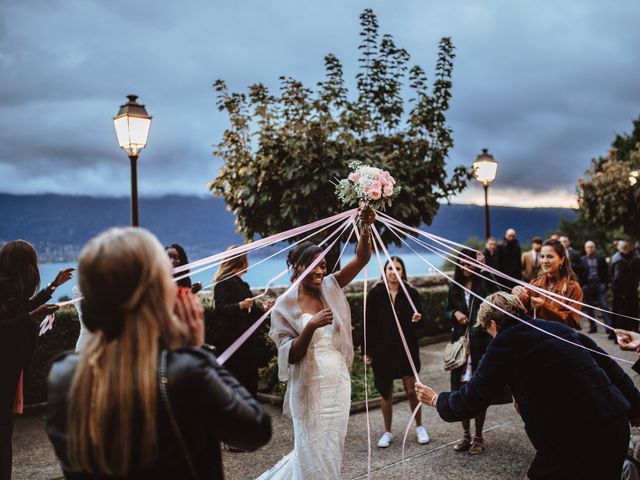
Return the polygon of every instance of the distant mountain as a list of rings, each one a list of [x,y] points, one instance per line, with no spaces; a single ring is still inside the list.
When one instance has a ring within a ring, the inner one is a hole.
[[[22,238],[35,244],[42,262],[74,260],[85,242],[100,232],[113,226],[126,226],[129,222],[129,198],[102,198],[83,196],[47,195],[18,195],[0,194],[0,244],[14,238]],[[140,224],[155,233],[163,244],[176,243],[183,245],[192,259],[200,258],[222,250],[232,244],[242,243],[243,237],[235,232],[233,214],[226,210],[224,202],[220,198],[172,195],[156,198],[141,198],[140,203]],[[529,208],[491,207],[492,234],[500,238],[508,227],[516,228],[519,237],[526,243],[534,235],[544,235],[557,227],[561,218],[573,218],[575,214],[572,209],[554,208]],[[425,227],[428,231],[461,243],[471,236],[482,237],[484,229],[483,207],[456,204],[442,206],[431,227]]]

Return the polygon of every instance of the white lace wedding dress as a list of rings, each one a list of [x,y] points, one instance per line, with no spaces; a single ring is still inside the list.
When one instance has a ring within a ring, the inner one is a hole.
[[[295,415],[296,409],[292,405],[294,432],[294,450],[269,470],[260,476],[258,480],[339,480],[350,405],[350,376],[345,358],[342,352],[337,349],[334,342],[334,325],[329,325],[315,330],[310,347],[316,362],[311,374],[303,383],[313,386],[312,412],[305,415]],[[312,318],[311,314],[305,313],[299,318],[302,327]]]

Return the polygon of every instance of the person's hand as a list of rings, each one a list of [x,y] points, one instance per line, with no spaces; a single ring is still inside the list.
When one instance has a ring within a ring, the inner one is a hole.
[[[546,298],[538,296],[534,296],[536,297],[531,297],[530,300],[532,308],[537,309],[541,308],[544,304],[546,302]]]
[[[627,351],[638,351],[640,348],[640,334],[636,332],[629,331],[620,329],[616,329],[615,331],[620,349]]]
[[[195,282],[191,287],[191,293],[196,294],[201,291],[203,287],[201,282]]]
[[[412,318],[412,322],[415,323],[420,322],[422,318],[422,316],[421,314],[416,312],[416,313],[413,314]]]
[[[239,301],[239,305],[240,309],[249,311],[250,312],[254,304],[254,299],[252,298],[246,298],[246,299],[240,302]]]
[[[66,282],[71,279],[73,275],[72,272],[75,271],[75,268],[68,268],[60,270],[55,278],[51,283],[51,285],[57,288],[58,287]]]
[[[266,311],[271,309],[275,304],[275,300],[271,298],[268,298],[262,302],[263,308]]]
[[[528,289],[520,285],[515,285],[517,286],[514,286],[511,293],[515,296],[518,297],[525,307],[528,305],[530,299],[530,295]]]
[[[329,309],[323,309],[317,313],[309,320],[309,324],[312,328],[317,329],[333,323],[333,312]]]
[[[454,316],[456,320],[460,325],[465,326],[469,323],[469,320],[467,316],[461,312],[457,310],[454,314]]]
[[[419,381],[415,383],[415,388],[417,396],[419,401],[427,405],[434,406],[436,405],[438,395],[435,390]]]
[[[375,212],[369,205],[366,205],[360,210],[359,215],[359,219],[361,223],[370,225],[374,223],[376,217]]]
[[[174,309],[175,315],[187,326],[188,334],[188,341],[190,345],[201,346],[205,343],[204,310],[197,296],[191,293],[188,288],[178,288],[178,294]]]
[[[486,261],[485,256],[483,252],[478,251],[476,254],[476,259],[479,263],[486,264]]]
[[[55,304],[44,304],[39,306],[28,314],[32,318],[43,318],[56,312],[60,307]]]
[[[364,361],[366,365],[371,365],[373,363],[373,359],[372,357],[368,355],[364,355]]]

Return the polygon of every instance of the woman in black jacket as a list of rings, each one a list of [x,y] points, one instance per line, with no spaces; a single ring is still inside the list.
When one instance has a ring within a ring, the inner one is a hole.
[[[183,247],[178,244],[172,244],[165,247],[165,251],[171,262],[174,269],[189,264],[189,261],[186,253]],[[174,274],[174,278],[179,277],[183,277],[176,282],[178,286],[188,288],[190,289],[192,293],[198,293],[202,288],[202,284],[198,282],[192,284],[191,278],[188,276],[189,270],[185,270]]]
[[[49,377],[47,429],[66,478],[79,479],[201,478],[223,479],[220,441],[248,450],[253,450],[265,444],[271,436],[270,418],[259,404],[216,360],[204,344],[204,326],[203,311],[198,299],[186,288],[176,289],[167,257],[157,239],[143,228],[110,229],[90,241],[81,253],[79,265],[80,288],[83,292],[87,326],[94,334],[81,354],[69,355],[54,363]]]
[[[37,338],[37,321],[54,312],[58,309],[57,305],[46,305],[56,288],[71,278],[73,269],[61,270],[54,280],[47,287],[36,294],[40,283],[40,278],[36,250],[30,243],[22,240],[15,240],[7,243],[0,250],[0,480],[11,479],[12,457],[12,449],[13,413],[21,413],[21,391],[20,378],[29,366]]]
[[[422,307],[418,292],[408,284],[404,262],[398,257],[390,257],[402,279],[398,279],[389,260],[385,265],[384,271],[389,287],[389,293],[383,281],[378,282],[367,295],[366,338],[367,342],[366,361],[372,364],[376,388],[381,396],[381,408],[384,421],[385,431],[377,445],[382,448],[388,447],[393,437],[391,433],[393,396],[393,379],[402,379],[412,412],[419,404],[415,392],[415,379],[405,352],[391,306],[390,294],[416,370],[420,371],[420,356],[416,328],[422,325]],[[416,433],[419,443],[424,444],[429,443],[429,436],[422,424],[421,412],[419,409],[416,415]],[[418,312],[414,312],[400,285],[400,281],[403,282]]]
[[[476,317],[481,301],[456,284],[451,282],[448,295],[446,314],[452,324],[451,334],[451,343],[455,342],[463,336],[467,336],[469,349],[465,364],[451,371],[451,390],[456,391],[472,378],[485,351],[491,340],[490,336],[476,325]],[[474,273],[478,269],[467,260],[476,257],[475,252],[469,249],[463,249],[458,256],[453,279],[482,298],[493,292],[497,289],[494,283],[487,281]],[[462,419],[463,439],[452,448],[456,451],[461,452],[467,451],[471,455],[481,454],[485,449],[483,434],[483,430],[486,414],[486,409],[475,415],[475,435],[472,442],[469,419]],[[477,260],[484,264],[484,257],[483,253],[478,253]],[[495,403],[506,403],[506,399]]]
[[[254,301],[252,293],[248,283],[244,282],[241,278],[248,268],[248,259],[245,253],[222,263],[215,275],[213,294],[215,313],[221,321],[222,326],[216,346],[219,352],[223,352],[227,348],[239,337],[264,313],[264,309],[259,303]],[[257,338],[257,331],[227,360],[225,366],[255,398],[257,392],[258,375]],[[266,302],[266,308],[272,307],[272,302]],[[231,245],[227,250],[237,248]]]
[[[474,416],[485,409],[506,384],[510,387],[525,425],[525,429],[537,453],[527,475],[531,479],[619,479],[629,440],[629,419],[635,425],[640,424],[640,393],[618,364],[612,359],[589,338],[560,323],[529,317],[523,305],[515,295],[499,292],[488,297],[479,310],[478,321],[493,338],[473,378],[457,392],[443,392],[438,394],[431,388],[420,383],[416,385],[419,398],[423,403],[437,407],[438,413],[443,420],[451,422]]]

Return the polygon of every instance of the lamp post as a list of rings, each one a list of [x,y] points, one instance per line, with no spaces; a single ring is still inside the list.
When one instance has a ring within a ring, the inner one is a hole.
[[[488,193],[489,184],[495,180],[498,164],[491,154],[488,153],[488,149],[484,148],[473,163],[473,170],[475,178],[480,182],[481,182],[484,188],[485,208],[485,239],[490,238],[490,223],[489,216]]]
[[[137,180],[137,161],[139,153],[146,146],[148,138],[152,118],[147,112],[144,106],[137,103],[137,95],[128,95],[128,102],[120,107],[119,111],[113,119],[117,140],[119,145],[127,154],[130,160],[131,168],[131,226],[139,226],[138,209]]]

